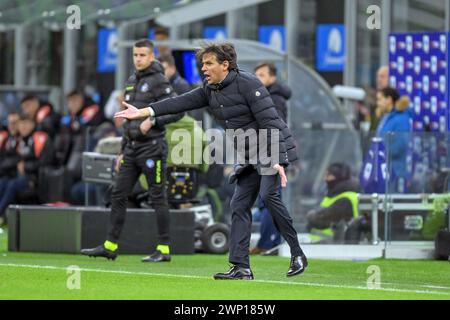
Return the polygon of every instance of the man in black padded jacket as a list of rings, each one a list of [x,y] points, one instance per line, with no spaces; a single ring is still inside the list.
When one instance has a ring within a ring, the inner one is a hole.
[[[115,260],[117,256],[118,242],[124,223],[126,211],[127,199],[141,173],[145,175],[149,188],[149,196],[156,212],[158,235],[158,245],[151,255],[142,259],[143,262],[163,262],[171,260],[169,244],[170,244],[169,229],[170,218],[165,184],[166,176],[167,144],[165,137],[165,125],[171,122],[178,121],[184,114],[160,116],[152,124],[149,118],[142,120],[125,120],[123,127],[124,135],[122,141],[121,153],[118,158],[117,165],[118,175],[112,192],[111,221],[108,237],[104,244],[92,249],[83,249],[82,254],[93,256],[100,256]],[[133,60],[136,71],[128,80],[125,90],[124,100],[140,108],[146,108],[148,104],[176,95],[164,74],[164,70],[161,64],[155,60],[153,43],[149,40],[145,39],[136,42],[133,49]]]
[[[280,183],[284,188],[287,182],[284,167],[297,159],[296,150],[292,136],[285,123],[279,117],[269,93],[262,83],[252,74],[238,69],[236,51],[231,43],[205,45],[197,54],[198,60],[202,62],[202,71],[205,77],[204,85],[180,96],[156,103],[152,103],[148,108],[138,109],[128,103],[124,103],[127,109],[117,113],[114,117],[122,117],[130,119],[149,118],[158,121],[158,117],[204,107],[208,107],[212,115],[227,129],[252,129],[259,133],[264,132],[260,129],[268,129],[271,134],[273,130],[278,133],[277,145],[279,153],[271,152],[270,157],[275,160],[271,162],[269,169],[273,170],[273,174],[267,174],[269,170],[258,161],[257,165],[247,163],[236,166],[236,177],[237,183],[231,203],[232,215],[229,260],[232,266],[228,272],[214,274],[214,279],[253,279],[253,274],[250,268],[249,257],[249,247],[252,220],[251,209],[259,193],[283,236],[291,248],[291,261],[287,276],[294,276],[303,272],[307,265],[307,259],[299,245],[297,233],[293,226],[292,219],[278,194]],[[252,146],[246,143],[244,153],[251,153]],[[236,135],[242,134],[237,131]]]

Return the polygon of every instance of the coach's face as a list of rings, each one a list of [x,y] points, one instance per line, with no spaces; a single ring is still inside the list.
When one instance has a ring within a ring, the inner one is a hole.
[[[215,84],[219,83],[226,77],[229,72],[228,67],[229,69],[229,62],[225,61],[221,63],[218,62],[216,55],[211,53],[207,54],[204,54],[202,58],[202,71],[205,76],[205,78],[209,84]]]

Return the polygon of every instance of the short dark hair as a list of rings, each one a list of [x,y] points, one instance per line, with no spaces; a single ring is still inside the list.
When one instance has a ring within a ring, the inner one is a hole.
[[[389,97],[392,99],[394,106],[400,97],[400,95],[397,90],[391,87],[387,87],[380,90],[379,91],[383,96],[387,98]]]
[[[205,54],[214,54],[217,60],[221,65],[225,61],[229,61],[229,70],[238,69],[237,60],[237,55],[233,44],[229,43],[225,43],[221,44],[207,44],[202,47],[197,53],[197,58],[199,62],[201,62]]]
[[[39,98],[34,94],[29,93],[27,94],[22,98],[20,103],[22,104],[23,103],[27,101],[34,100],[39,100]]]
[[[172,54],[163,54],[159,56],[157,60],[161,62],[161,63],[165,62],[166,63],[170,66],[176,66],[175,61],[175,60]]]
[[[276,76],[277,74],[277,69],[275,65],[273,63],[269,62],[261,62],[256,66],[254,70],[255,72],[261,68],[266,67],[267,67],[271,76]]]
[[[154,49],[154,44],[151,40],[147,39],[140,39],[134,43],[134,47],[140,48],[144,47],[149,48],[152,52]]]

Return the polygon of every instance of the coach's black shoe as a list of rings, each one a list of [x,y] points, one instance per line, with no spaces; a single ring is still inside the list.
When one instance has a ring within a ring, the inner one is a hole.
[[[300,255],[302,256],[295,256],[291,258],[291,261],[289,269],[287,273],[287,277],[291,277],[297,275],[298,275],[304,272],[308,264],[307,259],[305,255]]]
[[[214,275],[214,279],[219,280],[252,280],[254,279],[253,274],[250,268],[243,268],[235,265],[233,266],[232,266],[228,272],[224,273],[217,273]]]
[[[162,251],[157,250],[149,256],[146,257],[142,259],[142,262],[170,262],[171,260],[171,255],[169,254],[164,254],[160,252]]]
[[[83,249],[81,250],[81,254],[86,255],[90,257],[103,257],[114,261],[117,257],[117,253],[116,251],[112,251],[105,248],[103,244],[99,246],[91,249]]]

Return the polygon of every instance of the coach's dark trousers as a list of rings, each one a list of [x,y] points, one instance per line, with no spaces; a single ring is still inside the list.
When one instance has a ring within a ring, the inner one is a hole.
[[[238,178],[235,190],[231,201],[232,219],[230,241],[229,263],[249,269],[249,246],[251,234],[251,228],[252,220],[251,209],[259,193],[260,194],[277,228],[290,247],[292,256],[297,256],[303,254],[298,241],[296,229],[294,229],[292,219],[289,214],[279,195],[280,179],[279,175],[260,175],[255,168],[251,167],[244,171]]]

